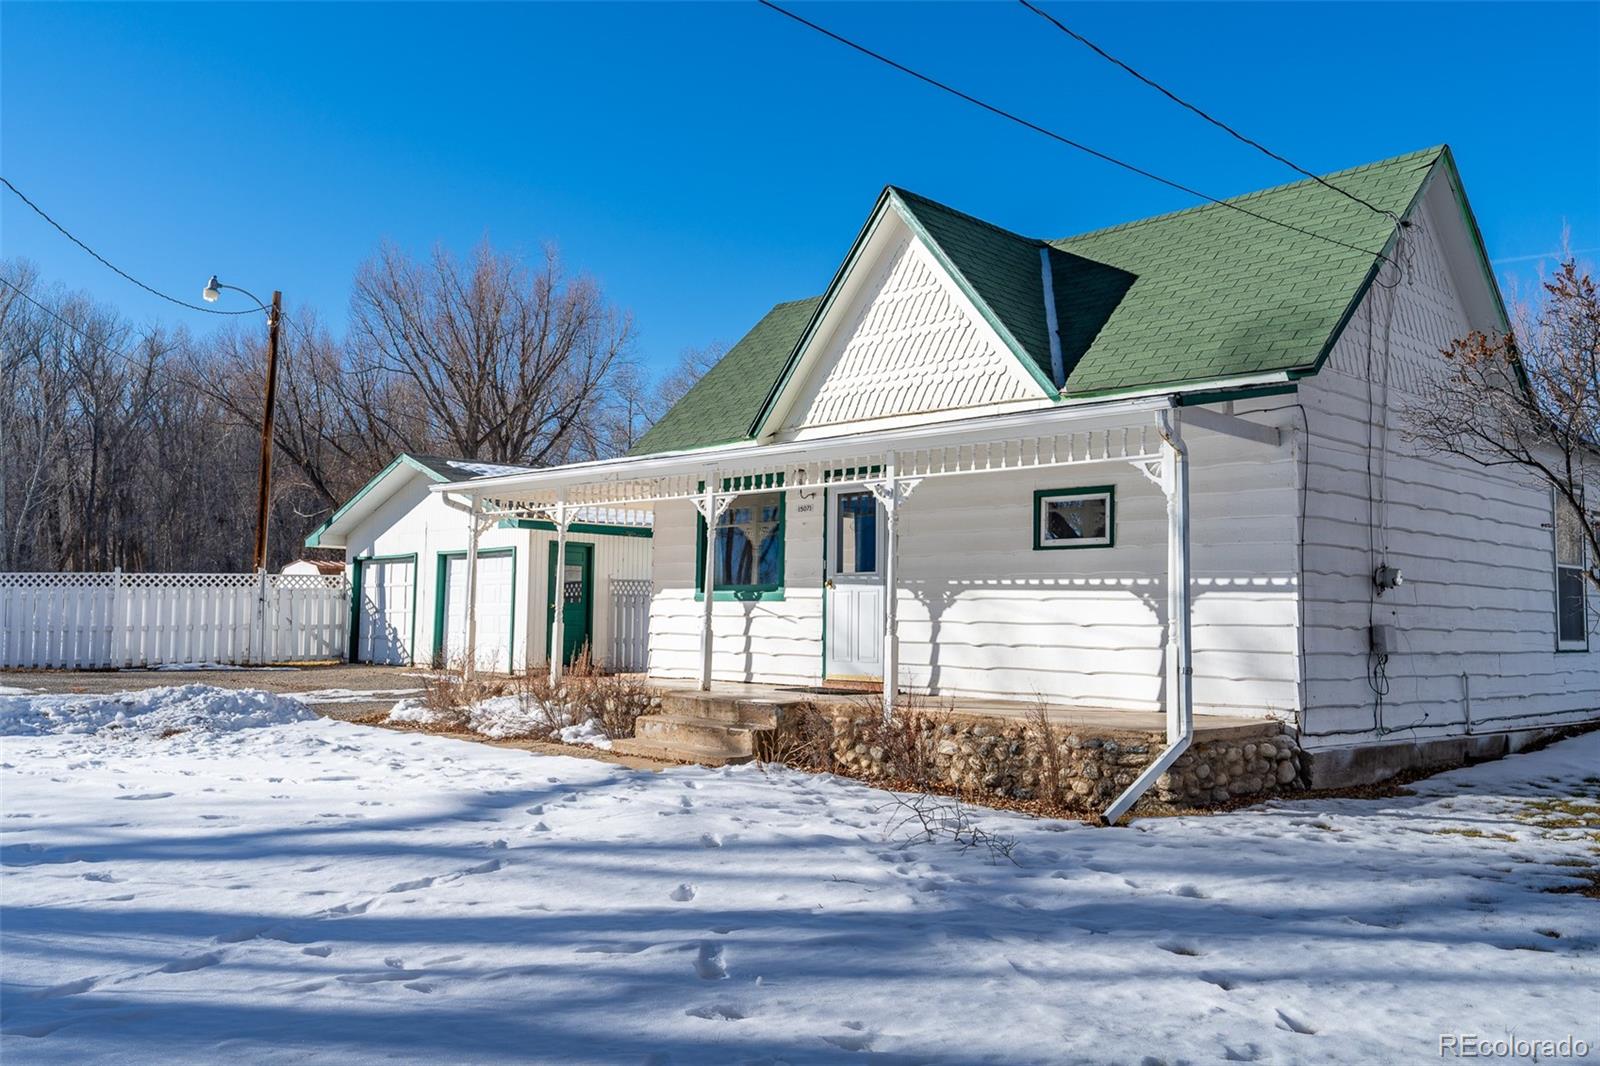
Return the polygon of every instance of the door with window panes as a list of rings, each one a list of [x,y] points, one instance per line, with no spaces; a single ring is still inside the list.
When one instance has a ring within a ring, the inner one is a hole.
[[[871,492],[850,490],[829,493],[828,546],[825,575],[826,645],[825,676],[835,679],[881,678],[883,671],[883,639],[885,591],[883,567],[884,555],[882,506]]]

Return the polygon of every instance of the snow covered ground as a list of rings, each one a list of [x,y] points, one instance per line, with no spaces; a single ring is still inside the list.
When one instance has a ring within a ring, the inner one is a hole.
[[[1597,861],[1590,809],[1600,791],[1600,733],[1427,781],[1410,798],[1284,802],[1218,817],[1154,820],[1111,831],[979,811],[985,829],[1016,838],[1015,864],[945,842],[911,843],[892,830],[892,797],[846,780],[750,767],[652,772],[322,719],[219,701],[214,728],[186,685],[187,710],[94,711],[96,732],[62,733],[60,697],[0,696],[0,733],[3,1006],[0,1051],[6,1062],[277,1061],[842,1062],[1436,1062],[1440,1033],[1556,1039],[1570,1033],[1600,1049],[1600,901],[1543,890],[1577,884],[1572,863]],[[128,726],[151,713],[189,722],[181,733]]]

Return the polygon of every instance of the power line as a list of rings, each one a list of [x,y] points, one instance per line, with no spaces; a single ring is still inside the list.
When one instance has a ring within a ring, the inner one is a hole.
[[[1270,217],[1213,196],[1100,151],[958,89],[862,45],[780,6],[771,0],[757,0],[764,6],[864,55],[1002,118],[1108,163],[1189,195],[1306,236],[1368,256],[1391,262],[1383,253],[1358,246]]]
[[[48,315],[75,333],[86,341],[99,347],[109,353],[119,356],[131,364],[139,361],[129,353],[114,347],[90,335],[77,325],[30,295],[22,288],[1,275],[0,282],[37,309]]]
[[[255,313],[256,309],[240,310],[226,310],[193,304],[174,297],[147,284],[113,264],[73,234],[41,208],[6,178],[0,175],[0,181],[37,214],[58,231],[95,259],[118,275],[142,289],[166,301],[191,310],[220,315],[241,315]]]
[[[1054,16],[1029,0],[1017,0],[1026,8],[1052,24],[1063,33],[1078,41],[1104,59],[1206,121],[1223,130],[1238,140],[1323,186],[1365,207],[1398,223],[1398,217],[1393,211],[1378,207],[1367,200],[1332,183],[1277,153],[1176,94],[1122,60],[1110,54],[1093,41],[1064,24]]]

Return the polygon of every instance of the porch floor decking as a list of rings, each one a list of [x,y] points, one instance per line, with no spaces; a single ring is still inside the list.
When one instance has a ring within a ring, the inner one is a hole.
[[[648,686],[674,696],[715,700],[737,699],[778,703],[855,704],[876,694],[877,689],[853,691],[844,687],[715,682],[709,692],[701,693],[695,680],[648,678]],[[1166,718],[1162,712],[1134,711],[1109,708],[1081,708],[1046,704],[1049,721],[1075,733],[1102,736],[1165,734]],[[1195,714],[1195,743],[1223,740],[1242,740],[1279,735],[1286,724],[1275,718]],[[947,710],[956,716],[985,717],[1014,721],[1026,720],[1034,710],[1031,701],[957,697],[919,697],[927,708],[935,713]]]

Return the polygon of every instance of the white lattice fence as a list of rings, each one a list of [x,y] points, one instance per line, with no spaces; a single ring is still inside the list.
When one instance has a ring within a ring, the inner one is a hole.
[[[252,664],[342,658],[348,631],[349,590],[344,576],[219,574],[125,574],[117,573],[0,573],[0,666],[76,668],[134,667],[192,663]]]
[[[606,664],[610,669],[622,671],[638,671],[647,668],[649,614],[654,585],[647,579],[632,579],[610,578],[608,591],[610,610],[610,657]]]

